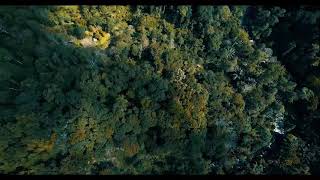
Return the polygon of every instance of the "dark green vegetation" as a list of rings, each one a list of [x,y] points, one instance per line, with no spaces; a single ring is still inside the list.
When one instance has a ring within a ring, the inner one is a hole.
[[[320,10],[309,7],[292,7],[288,8],[272,7],[220,6],[103,6],[7,7],[1,6],[0,14],[0,174],[320,174],[320,152],[320,116],[318,104],[320,96],[319,44]]]

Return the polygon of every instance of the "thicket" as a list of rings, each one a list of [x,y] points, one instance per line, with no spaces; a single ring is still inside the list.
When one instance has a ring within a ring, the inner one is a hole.
[[[0,174],[319,174],[319,109],[318,104],[320,95],[319,52],[319,9],[306,7],[200,6],[17,6],[1,6],[0,14]]]

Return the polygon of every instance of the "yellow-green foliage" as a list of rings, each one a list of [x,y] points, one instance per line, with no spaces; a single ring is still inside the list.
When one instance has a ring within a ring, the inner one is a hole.
[[[275,166],[286,172],[296,168],[301,172],[308,172],[306,168],[301,168],[298,164],[307,164],[300,150],[304,141],[296,137],[296,129],[289,135],[284,135],[286,139],[277,161],[273,160],[264,161],[263,151],[270,150],[274,137],[276,124],[285,134],[296,123],[295,118],[307,116],[303,114],[292,118],[287,110],[295,106],[294,100],[300,100],[315,112],[312,118],[316,119],[317,100],[311,100],[319,83],[315,69],[308,78],[308,85],[300,90],[288,73],[285,66],[274,57],[268,45],[256,44],[251,41],[252,32],[243,27],[244,9],[237,6],[82,6],[25,7],[0,7],[0,83],[0,174],[7,174],[247,174],[261,174],[268,171]],[[316,51],[318,47],[314,45],[309,51]],[[305,127],[299,126],[297,132]]]

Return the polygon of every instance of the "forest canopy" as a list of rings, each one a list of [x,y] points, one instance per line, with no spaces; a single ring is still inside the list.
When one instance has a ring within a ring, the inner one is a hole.
[[[314,7],[222,6],[79,6],[0,6],[0,174],[220,174],[308,174],[320,174],[320,71],[319,67],[320,61],[320,9]]]

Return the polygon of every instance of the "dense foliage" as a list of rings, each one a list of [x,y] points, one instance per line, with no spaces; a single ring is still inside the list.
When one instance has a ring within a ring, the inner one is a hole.
[[[0,10],[0,136],[0,174],[320,174],[319,113],[320,84],[319,61],[319,35],[320,13],[319,8],[303,7],[199,6],[76,6],[24,7],[2,6]]]

